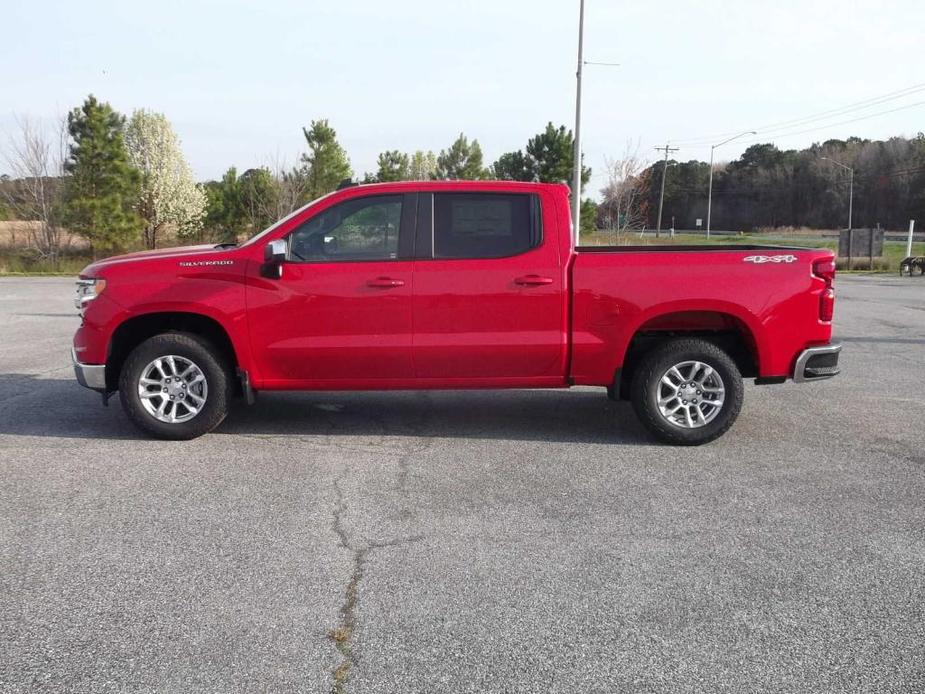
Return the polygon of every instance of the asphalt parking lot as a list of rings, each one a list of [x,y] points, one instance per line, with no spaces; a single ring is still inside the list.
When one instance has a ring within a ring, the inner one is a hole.
[[[0,690],[90,692],[613,692],[925,692],[925,279],[842,277],[838,279],[837,334],[845,343],[842,377],[822,384],[748,387],[742,415],[729,435],[703,448],[681,449],[657,445],[639,427],[627,405],[610,403],[600,390],[505,392],[262,395],[256,408],[239,407],[216,433],[188,443],[155,442],[138,436],[114,400],[108,409],[73,381],[67,350],[77,322],[67,279],[0,279]]]

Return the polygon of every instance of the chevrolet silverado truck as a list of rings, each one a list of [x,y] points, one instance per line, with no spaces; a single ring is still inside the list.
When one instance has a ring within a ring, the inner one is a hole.
[[[346,186],[307,205],[242,244],[208,245],[134,253],[93,262],[79,276],[76,304],[83,318],[71,350],[78,382],[108,397],[118,391],[125,414],[147,434],[168,439],[191,439],[222,423],[235,396],[251,402],[258,391],[604,387],[612,399],[629,399],[645,427],[661,441],[682,445],[702,444],[723,435],[737,418],[743,401],[743,377],[761,384],[814,381],[837,375],[840,346],[832,341],[835,264],[830,250],[739,245],[574,247],[567,186],[559,184],[435,181]]]

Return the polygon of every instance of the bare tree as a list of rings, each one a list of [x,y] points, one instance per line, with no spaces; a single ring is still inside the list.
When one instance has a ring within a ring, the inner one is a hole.
[[[605,226],[613,233],[615,242],[621,241],[628,232],[644,228],[646,217],[646,202],[643,175],[646,165],[639,155],[639,144],[627,143],[622,157],[618,159],[605,158],[605,166],[608,176],[607,184],[601,191],[603,198],[602,207]]]
[[[9,136],[7,146],[3,152],[3,158],[10,173],[11,180],[3,189],[3,196],[18,219],[34,222],[29,231],[30,244],[45,258],[56,264],[67,235],[59,221],[60,201],[64,179],[64,163],[67,157],[68,135],[66,121],[62,118],[57,120],[53,131],[46,130],[34,121],[24,117],[16,117],[17,131]]]
[[[296,167],[290,167],[285,157],[278,153],[268,162],[268,167],[276,182],[277,192],[273,200],[274,208],[266,211],[273,220],[279,220],[302,206],[308,183],[307,178],[302,170]]]

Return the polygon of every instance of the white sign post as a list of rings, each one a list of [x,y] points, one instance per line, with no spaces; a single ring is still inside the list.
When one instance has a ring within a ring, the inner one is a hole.
[[[906,257],[912,257],[913,240],[913,236],[914,230],[915,220],[910,220],[909,226],[908,239],[907,244]]]
[[[700,228],[701,227],[702,227],[703,220],[701,218],[697,218],[696,221],[696,227]]]

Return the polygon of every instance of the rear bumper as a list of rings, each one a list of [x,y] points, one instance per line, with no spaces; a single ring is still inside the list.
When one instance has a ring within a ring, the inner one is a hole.
[[[833,343],[828,345],[808,348],[801,352],[796,361],[793,376],[793,381],[798,383],[822,380],[834,377],[840,373],[838,365],[839,355],[842,347],[841,343]]]
[[[71,355],[76,378],[79,384],[90,389],[102,392],[106,392],[105,365],[98,365],[84,364],[78,361],[75,350],[72,347]]]

